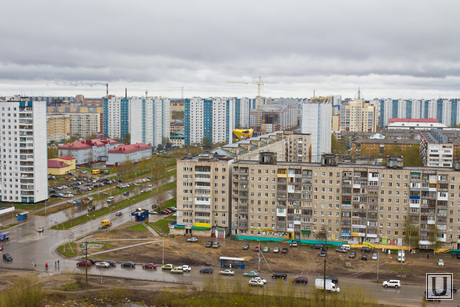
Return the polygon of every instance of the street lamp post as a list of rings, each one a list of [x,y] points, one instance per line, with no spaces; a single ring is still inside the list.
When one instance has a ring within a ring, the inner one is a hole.
[[[378,256],[377,259],[378,260],[377,263],[377,283],[379,280],[379,262],[380,258],[379,253],[379,247],[377,247]],[[380,241],[379,237],[377,237],[377,241],[378,241],[377,243],[381,242]]]

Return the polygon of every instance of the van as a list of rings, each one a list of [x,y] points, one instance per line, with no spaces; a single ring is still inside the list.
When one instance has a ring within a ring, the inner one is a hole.
[[[10,236],[10,233],[6,232],[7,233],[1,233],[0,236],[0,241],[8,240]]]
[[[107,220],[102,220],[101,222],[101,226],[111,226],[111,222],[108,218]]]
[[[350,251],[351,248],[350,245],[342,245],[341,247],[343,250]]]
[[[99,174],[101,173],[99,169],[94,169],[96,170],[92,170],[92,174],[94,175]]]

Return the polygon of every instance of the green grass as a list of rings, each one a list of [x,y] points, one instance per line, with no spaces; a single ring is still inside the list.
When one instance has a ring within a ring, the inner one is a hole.
[[[95,218],[108,214],[112,211],[113,212],[124,208],[141,201],[149,198],[160,191],[157,188],[153,191],[150,191],[122,201],[111,206],[100,209],[92,212],[87,215],[84,215],[74,219],[65,222],[57,226],[53,226],[52,229],[68,229],[75,226],[86,223]],[[176,181],[161,187],[161,191],[166,191],[172,189],[176,187]]]
[[[143,232],[148,231],[148,230],[145,225],[140,223],[141,224],[137,224],[126,228],[126,230],[130,231]]]
[[[176,198],[173,198],[163,203],[160,208],[161,209],[172,207],[175,207],[176,205]]]
[[[176,217],[172,216],[169,216],[165,218],[157,221],[158,222],[153,223],[153,228],[160,232],[161,233],[165,233],[165,234],[169,233],[169,225],[167,225],[176,221]]]
[[[70,258],[76,257],[78,254],[78,250],[80,247],[75,243],[67,243],[63,245],[62,245],[57,248],[58,253],[65,257]]]

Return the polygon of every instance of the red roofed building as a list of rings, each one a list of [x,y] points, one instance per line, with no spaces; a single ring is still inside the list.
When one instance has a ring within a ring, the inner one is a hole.
[[[119,142],[117,141],[106,138],[101,138],[99,139],[88,139],[71,143],[66,144],[58,147],[59,155],[74,157],[76,160],[76,164],[79,165],[95,162],[103,161],[107,161],[108,157],[108,151],[116,147]]]
[[[112,149],[108,151],[108,159],[106,163],[107,166],[115,166],[127,160],[129,160],[136,163],[144,159],[149,159],[152,155],[152,150],[153,146],[142,143],[135,143],[137,144],[125,145],[120,145],[116,148]]]
[[[64,162],[55,159],[52,159],[48,160],[48,174],[51,175],[64,175],[71,171],[71,164],[68,164]],[[72,168],[75,169],[75,168],[76,167]]]

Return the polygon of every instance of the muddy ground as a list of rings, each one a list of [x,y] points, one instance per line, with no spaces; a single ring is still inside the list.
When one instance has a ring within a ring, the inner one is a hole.
[[[246,270],[257,270],[258,253],[253,250],[254,246],[259,244],[255,241],[236,241],[228,239],[218,239],[221,243],[221,248],[205,248],[205,243],[210,240],[216,241],[216,239],[198,237],[199,241],[194,243],[187,242],[185,235],[166,239],[164,244],[165,262],[177,265],[186,264],[194,266],[220,267],[219,256],[246,258]],[[283,272],[309,276],[313,274],[322,274],[324,266],[324,258],[319,256],[319,250],[312,249],[308,246],[301,246],[292,248],[286,243],[261,243],[262,247],[270,246],[270,252],[262,254],[267,263],[261,262],[261,272]],[[133,261],[137,263],[162,263],[163,245],[162,238],[156,237],[149,231],[130,231],[126,229],[134,223],[121,228],[107,232],[97,233],[93,239],[98,240],[111,240],[109,249],[135,244],[142,241],[116,241],[120,239],[138,239],[157,238],[159,242],[106,253],[94,257],[98,259],[112,259],[118,262],[125,261]],[[454,273],[455,277],[460,271],[460,260],[449,254],[437,254],[429,253],[429,259],[424,251],[416,254],[406,254],[406,261],[402,266],[403,277],[406,282],[425,282],[426,273],[439,272]],[[327,259],[327,275],[354,277],[371,280],[376,280],[377,260],[371,260],[371,254],[367,254],[369,260],[365,261],[360,260],[361,252],[356,249],[357,254],[356,258],[350,259],[347,254],[336,253],[335,248],[329,247]],[[397,254],[390,255],[380,252],[379,275],[379,280],[396,279],[401,273],[401,265],[397,260]],[[290,251],[286,254],[272,252],[275,247],[283,248],[288,247]],[[438,259],[444,259],[445,267],[440,267],[436,264]],[[243,250],[243,244],[249,244],[249,250]]]

